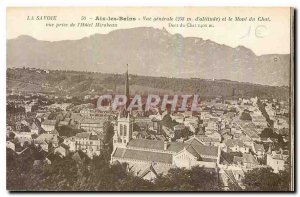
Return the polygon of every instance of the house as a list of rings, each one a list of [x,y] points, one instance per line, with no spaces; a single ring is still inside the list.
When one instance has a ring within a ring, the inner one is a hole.
[[[94,119],[88,118],[84,118],[80,120],[79,124],[79,128],[82,129],[83,129],[88,132],[92,132],[103,133],[103,123],[107,120],[105,119]]]
[[[32,142],[32,138],[31,134],[32,136],[31,132],[15,132],[15,137],[18,141],[19,143],[20,141],[21,146],[23,146],[25,142],[31,143]]]
[[[41,123],[41,127],[47,132],[49,132],[55,129],[56,124],[56,120],[50,120],[46,119],[45,121]]]
[[[246,168],[253,168],[258,166],[259,164],[255,157],[251,154],[244,153],[243,156],[243,163]]]
[[[63,143],[67,145],[68,147],[69,145],[69,151],[74,152],[76,151],[76,137],[74,136],[70,137],[65,138]]]
[[[247,153],[243,153],[243,156],[242,157],[234,156],[233,161],[234,164],[241,166],[245,167],[243,168],[251,169],[259,166],[259,164],[255,157],[251,154]]]
[[[14,143],[10,141],[6,141],[6,148],[8,148],[14,151],[15,151],[15,144]]]
[[[158,173],[155,169],[154,166],[156,165],[154,164],[155,165],[151,164],[149,166],[144,169],[144,170],[139,173],[138,174],[139,177],[145,180],[149,180],[149,181],[153,180],[158,177]]]
[[[202,145],[211,146],[218,146],[220,145],[221,139],[218,137],[209,137],[205,135],[195,135],[193,136],[189,139],[186,141],[186,143],[191,140],[194,139],[201,143]]]
[[[51,134],[54,134],[58,136],[59,136],[59,132],[55,129],[53,130],[47,133]]]
[[[247,127],[244,127],[242,130],[245,135],[250,138],[254,141],[261,141],[261,139],[258,135],[252,127],[252,129]]]
[[[265,154],[265,150],[263,144],[258,144],[254,142],[252,146],[252,151],[256,154],[258,158],[263,158]]]
[[[171,116],[172,120],[174,120],[179,123],[182,124],[184,123],[184,118],[185,118],[183,114],[179,113],[177,113],[172,115]]]
[[[173,139],[175,139],[176,134],[175,133],[172,129],[165,126],[162,126],[162,130],[164,135],[171,141]]]
[[[84,163],[89,161],[90,159],[86,154],[79,150],[80,151],[75,151],[77,152],[72,155],[72,159],[74,160],[79,164],[84,164]]]
[[[249,153],[249,146],[246,145],[242,140],[236,139],[226,139],[225,141],[224,152],[236,152]]]
[[[185,126],[189,129],[189,131],[195,134],[197,134],[199,130],[199,126],[198,123],[190,122],[184,122]]]
[[[100,135],[96,135],[90,132],[83,132],[81,133],[77,133],[75,137],[75,150],[80,150],[85,153],[91,158],[95,155],[97,155],[99,156],[104,144],[103,145],[103,140],[101,136]]]
[[[59,138],[57,134],[51,134],[45,133],[40,135],[34,140],[34,144],[37,146],[40,146],[43,150],[47,152],[51,146],[55,148],[56,147],[58,147],[59,143]]]
[[[217,122],[214,120],[210,119],[205,125],[205,132],[206,132],[210,133],[208,132],[214,133],[212,132],[217,132],[219,128]]]
[[[276,151],[272,151],[272,153],[268,153],[267,156],[267,165],[271,167],[274,171],[274,173],[278,173],[278,172],[283,170],[285,169],[285,165],[287,161],[288,157],[288,154],[283,154],[283,151],[281,150],[277,152]]]
[[[55,103],[47,107],[50,109],[60,109],[64,111],[65,111],[72,107],[74,104],[70,103],[63,103],[61,104]]]
[[[70,151],[68,150],[70,149],[69,146],[63,143],[59,145],[54,151],[55,154],[57,154],[62,157],[67,157],[65,156],[69,155]]]
[[[30,126],[30,130],[31,134],[35,134],[38,135],[42,133],[44,131],[42,127],[41,128],[41,124],[39,120],[38,119],[34,119],[31,125]]]
[[[72,119],[66,118],[63,120],[59,121],[58,126],[68,126],[70,124],[71,120]]]
[[[286,122],[286,120],[281,118],[277,118],[274,122],[274,129],[278,130],[285,129],[289,129],[289,125],[287,120]]]
[[[172,164],[173,164],[177,167],[184,167],[190,170],[192,166],[201,166],[209,168],[215,168],[219,162],[219,154],[220,149],[218,147],[214,147],[202,145],[189,144],[189,145],[184,146],[183,149],[173,155],[173,159]]]

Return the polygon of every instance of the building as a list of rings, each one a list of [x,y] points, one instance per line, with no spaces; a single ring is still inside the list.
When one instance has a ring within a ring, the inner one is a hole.
[[[273,150],[271,154],[267,154],[267,165],[271,167],[274,171],[274,173],[278,173],[279,171],[283,171],[285,169],[285,165],[288,158],[288,155],[284,155],[283,152],[284,151],[277,151],[279,152],[274,151]]]
[[[251,154],[247,153],[243,153],[243,156],[242,157],[234,156],[233,161],[234,164],[241,166],[247,169],[250,169],[255,168],[259,166],[259,164],[255,157]]]
[[[111,159],[112,162],[116,161],[129,163],[129,164],[134,166],[141,163],[145,164],[159,164],[163,166],[168,170],[173,167],[184,167],[190,170],[192,166],[201,166],[209,168],[216,168],[219,163],[220,155],[220,151],[219,147],[210,146],[206,146],[201,144],[194,141],[189,143],[175,142],[170,142],[157,140],[139,139],[131,139],[128,144],[122,147],[117,145],[112,154]]]
[[[59,146],[59,138],[57,134],[51,134],[45,133],[40,135],[34,140],[34,144],[37,146],[40,146],[44,151],[48,152],[49,150],[49,148],[55,148]]]
[[[19,143],[20,141],[21,146],[23,146],[25,142],[31,143],[32,142],[32,138],[31,134],[32,136],[31,132],[13,132],[15,133],[15,137],[18,141]]]
[[[38,135],[42,133],[43,131],[43,127],[42,129],[41,124],[39,120],[38,119],[34,119],[34,120],[31,125],[30,128],[31,133],[34,134]]]
[[[14,143],[10,141],[6,141],[6,148],[8,148],[14,151],[15,151],[15,144]]]
[[[234,152],[249,153],[249,147],[246,145],[245,145],[243,141],[238,139],[226,139],[225,141],[224,152]]]
[[[256,155],[258,158],[263,158],[265,154],[265,150],[263,144],[258,144],[254,142],[252,146],[252,150]]]
[[[90,132],[84,132],[80,133],[77,133],[75,137],[75,151],[80,150],[85,153],[88,156],[91,158],[95,155],[99,156],[103,147],[103,140],[100,136]],[[72,144],[72,139],[70,139],[70,144]]]
[[[46,119],[45,121],[41,123],[41,127],[47,132],[49,132],[55,129],[56,124],[56,120],[50,120]]]
[[[252,139],[250,140],[257,141],[261,141],[261,139],[256,132],[252,129],[246,127],[245,129],[245,126],[242,130],[245,135],[250,138]]]
[[[70,137],[68,137],[64,139],[64,145],[65,143],[68,147],[69,145],[69,151],[71,152],[75,152],[76,150],[76,137],[74,136]]]
[[[70,150],[69,146],[66,145],[62,143],[62,144],[59,145],[54,151],[54,153],[59,155],[61,157],[65,157],[69,155],[70,151],[69,148]]]
[[[83,118],[79,123],[79,127],[80,129],[84,129],[85,131],[90,132],[103,133],[103,123],[107,120],[105,119],[95,119],[87,118]]]
[[[57,104],[59,103],[55,103],[47,107],[50,109],[60,109],[64,111],[65,111],[72,107],[74,105],[71,103],[65,103]]]
[[[193,166],[203,166],[209,168],[216,168],[219,163],[220,157],[220,148],[213,146],[206,146],[202,144],[196,140],[191,140],[184,142],[170,142],[159,140],[137,139],[132,139],[132,130],[133,120],[129,115],[126,117],[119,117],[117,124],[117,129],[113,138],[113,145],[114,149],[111,158],[111,162],[119,161],[120,162],[127,162],[130,166],[135,167],[141,164],[148,165],[153,164],[161,166],[166,172],[173,167],[184,167],[189,169]]]
[[[212,136],[200,135],[196,135],[196,137],[199,141],[201,143],[204,145],[211,146],[220,146],[221,144],[221,135],[220,137],[216,136]]]

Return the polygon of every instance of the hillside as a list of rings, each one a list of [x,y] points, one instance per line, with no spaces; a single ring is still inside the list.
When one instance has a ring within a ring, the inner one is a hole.
[[[70,95],[79,97],[83,97],[87,95],[100,95],[108,93],[116,93],[123,94],[125,80],[124,75],[116,74],[108,74],[87,72],[65,71],[53,70],[47,71],[25,68],[20,68],[18,69],[7,69],[7,91],[22,92],[39,92],[57,95]],[[226,80],[186,79],[130,75],[130,91],[131,95],[136,94],[140,94],[144,95],[151,94],[157,94],[162,95],[166,94],[170,95],[179,94],[197,94],[204,98],[222,96],[227,98],[252,97],[258,96],[260,98],[274,98],[287,99],[289,94],[289,87],[278,87],[238,82]]]
[[[278,86],[289,84],[289,76],[290,54],[285,55],[273,54],[257,56],[248,48],[241,46],[234,48],[216,43],[212,41],[194,37],[184,37],[179,34],[171,34],[164,30],[147,27],[142,27],[138,28],[126,29],[112,31],[107,34],[97,34],[77,40],[65,40],[52,42],[37,40],[29,36],[19,36],[18,38],[7,40],[7,63],[8,67],[31,67],[45,69],[53,69],[87,71],[107,73],[124,73],[126,63],[130,64],[130,73],[139,75],[161,77],[188,78],[217,79],[221,79],[267,85]]]

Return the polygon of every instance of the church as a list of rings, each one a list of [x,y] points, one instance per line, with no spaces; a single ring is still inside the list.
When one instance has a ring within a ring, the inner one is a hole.
[[[113,137],[113,151],[111,155],[111,163],[120,162],[120,163],[127,162],[130,170],[142,178],[149,179],[155,178],[158,174],[166,174],[170,168],[177,168],[175,167],[190,169],[194,166],[200,166],[202,167],[216,169],[220,161],[220,146],[209,146],[205,145],[194,136],[183,142],[176,142],[159,140],[141,139],[132,139],[133,131],[134,117],[132,117],[130,113],[124,110],[118,116],[115,128],[115,133]],[[128,69],[126,73],[125,92],[128,99],[129,97]]]

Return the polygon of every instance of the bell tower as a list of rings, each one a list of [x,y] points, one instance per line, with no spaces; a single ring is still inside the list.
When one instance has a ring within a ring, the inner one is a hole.
[[[114,148],[117,147],[126,147],[127,143],[132,139],[133,125],[133,120],[130,116],[129,113],[127,117],[120,117],[119,115],[116,126],[116,131],[114,136],[113,139]]]

